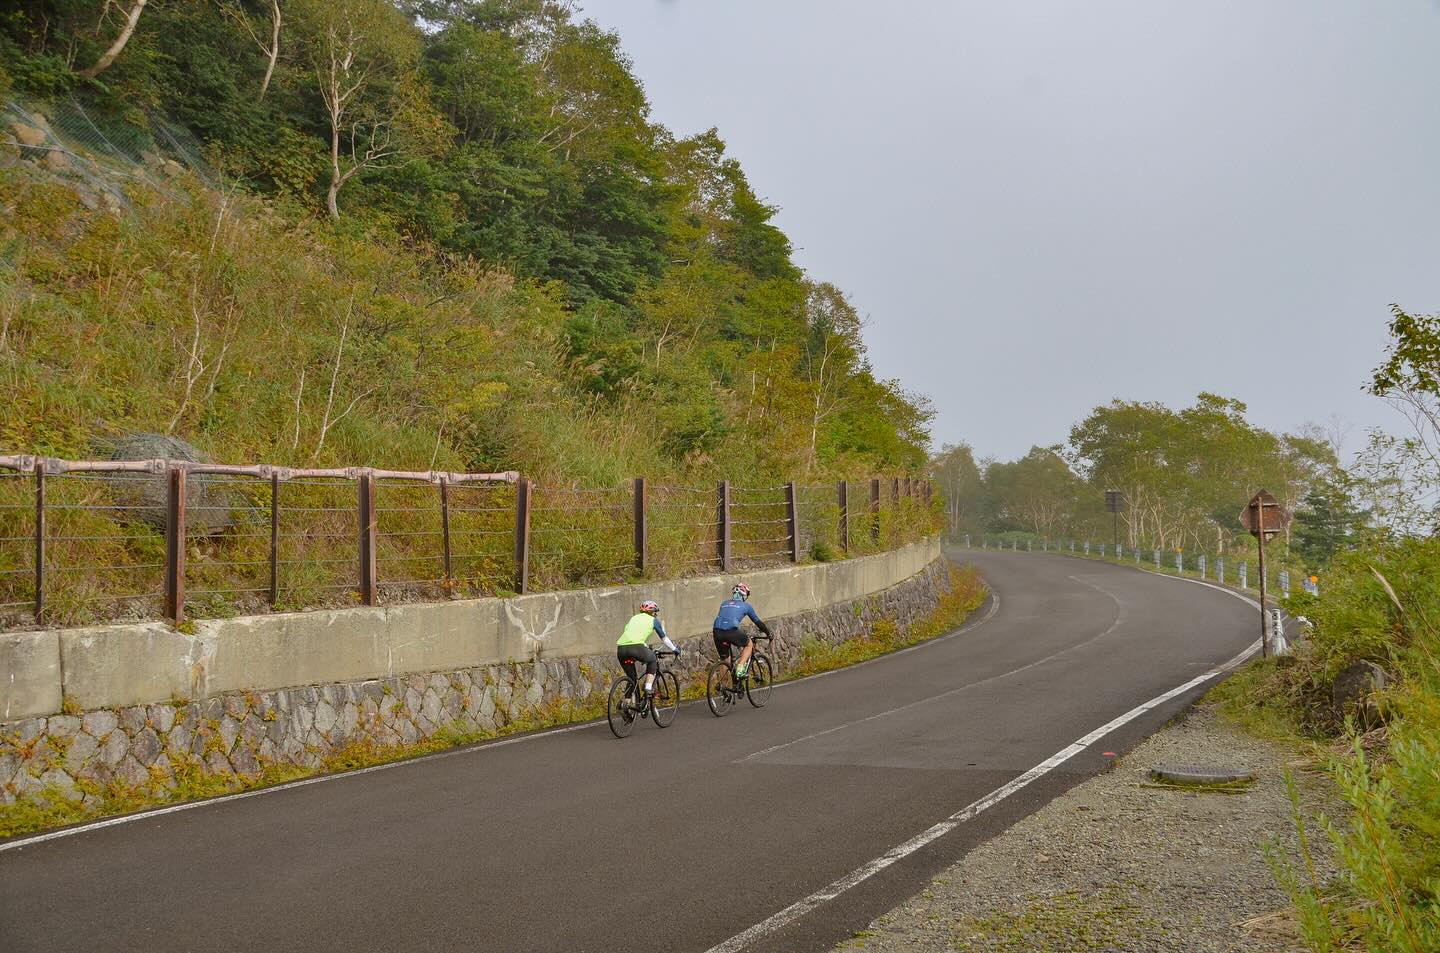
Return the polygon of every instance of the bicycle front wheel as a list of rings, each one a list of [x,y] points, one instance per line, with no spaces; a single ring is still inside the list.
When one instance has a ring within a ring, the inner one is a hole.
[[[756,653],[752,658],[746,681],[746,696],[752,707],[761,708],[768,702],[773,684],[773,675],[770,661],[766,655]]]
[[[665,671],[658,676],[655,685],[655,694],[651,701],[652,719],[657,727],[662,728],[668,727],[675,720],[680,699],[680,688],[677,676],[673,672]]]
[[[715,662],[707,669],[706,692],[707,704],[712,714],[718,717],[723,717],[727,712],[727,700],[726,695],[730,682],[730,671],[728,665],[722,662]]]
[[[615,678],[609,691],[607,706],[607,719],[612,733],[618,738],[623,738],[629,735],[633,727],[636,715],[633,709],[625,707],[624,702],[627,696],[636,698],[636,686],[634,680],[625,675]]]

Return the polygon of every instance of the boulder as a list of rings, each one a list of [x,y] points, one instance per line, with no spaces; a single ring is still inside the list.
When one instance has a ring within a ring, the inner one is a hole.
[[[148,473],[116,474],[112,487],[112,497],[120,519],[144,523],[161,530],[165,527],[168,487],[164,476]],[[213,486],[211,480],[203,475],[192,475],[186,482],[186,524],[189,535],[215,535],[234,524],[233,508],[225,494]],[[190,462],[203,462],[198,450],[183,440],[162,434],[138,433],[119,439],[110,449],[110,459],[120,461],[163,459]]]
[[[48,138],[43,130],[27,124],[15,121],[10,126],[16,140],[24,147],[37,148],[47,144]]]
[[[1378,707],[1372,702],[1371,695],[1387,688],[1388,680],[1383,668],[1371,661],[1361,660],[1350,665],[1339,673],[1332,684],[1331,697],[1332,705],[1339,718],[1354,713],[1361,722],[1368,723],[1378,715]]]

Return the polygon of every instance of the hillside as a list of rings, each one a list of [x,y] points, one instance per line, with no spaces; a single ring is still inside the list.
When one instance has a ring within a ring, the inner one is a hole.
[[[8,400],[0,425],[0,450],[86,457],[132,431],[171,433],[223,461],[523,471],[538,478],[608,485],[633,474],[811,478],[923,466],[930,409],[869,368],[857,313],[834,286],[806,276],[717,132],[682,140],[649,119],[648,102],[616,38],[554,3],[525,0],[392,4],[383,0],[220,0],[110,4],[95,0],[26,0],[0,18],[0,83],[11,100],[0,170],[0,356]]]

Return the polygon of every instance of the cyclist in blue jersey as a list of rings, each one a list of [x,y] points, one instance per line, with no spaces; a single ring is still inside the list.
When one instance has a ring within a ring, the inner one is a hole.
[[[659,618],[660,609],[656,601],[646,600],[640,604],[638,613],[631,617],[617,642],[617,658],[628,675],[635,676],[634,667],[637,662],[644,664],[646,673],[643,686],[644,694],[649,695],[654,694],[654,682],[659,670],[657,654],[646,645],[651,635],[658,635],[667,648],[678,656],[679,649],[668,636]]]
[[[713,624],[712,635],[717,653],[722,661],[728,661],[731,645],[737,649],[739,656],[735,669],[735,678],[743,678],[747,673],[753,647],[751,637],[740,627],[747,616],[764,635],[771,635],[770,630],[749,603],[750,589],[743,583],[737,583],[733,588],[731,598],[722,603]]]

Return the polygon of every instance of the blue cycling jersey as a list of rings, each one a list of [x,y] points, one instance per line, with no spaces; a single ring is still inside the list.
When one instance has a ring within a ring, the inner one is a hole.
[[[763,622],[750,604],[744,601],[732,599],[722,603],[713,624],[714,629],[724,631],[738,629],[746,616],[758,626],[763,627]]]

